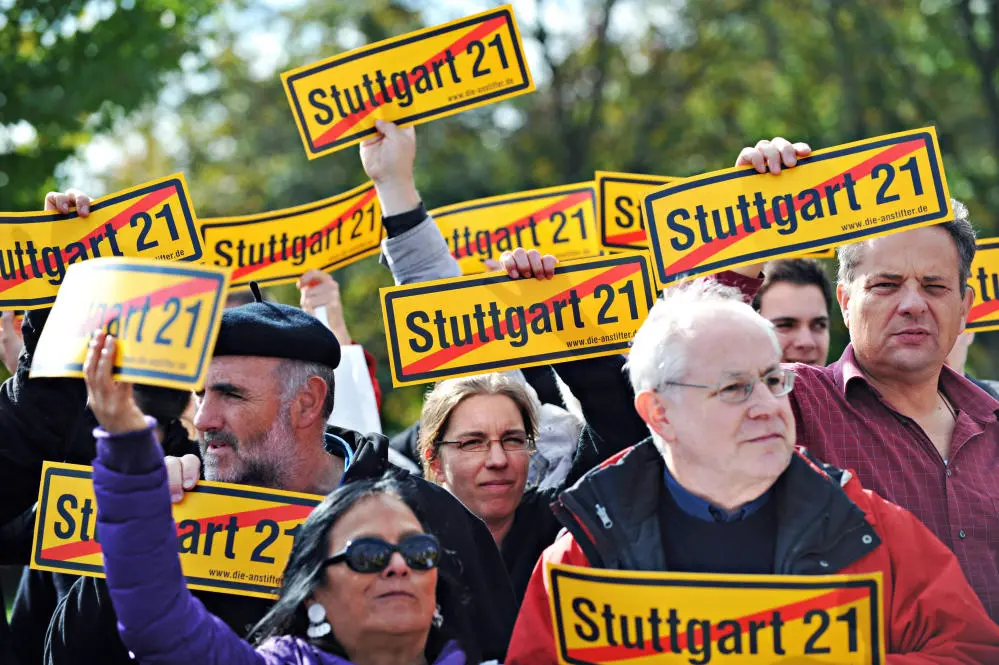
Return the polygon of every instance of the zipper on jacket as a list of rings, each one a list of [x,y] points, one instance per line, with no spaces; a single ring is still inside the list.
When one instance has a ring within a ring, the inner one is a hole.
[[[595,510],[597,515],[600,519],[605,529],[609,529],[613,527],[613,522],[610,518],[604,506],[600,504],[595,504]]]
[[[597,544],[595,534],[599,531],[588,520],[578,501],[570,495],[563,493],[552,506],[556,516],[571,534],[578,544],[592,567],[602,567],[606,564],[601,549]]]

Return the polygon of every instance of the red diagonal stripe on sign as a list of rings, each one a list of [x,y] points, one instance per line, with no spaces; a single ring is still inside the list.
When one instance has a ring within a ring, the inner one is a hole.
[[[491,233],[497,233],[499,230],[506,229],[512,232],[519,226],[527,226],[532,217],[541,220],[551,217],[554,213],[566,210],[580,203],[590,199],[590,193],[585,191],[568,195],[547,206],[496,229]],[[472,255],[468,250],[462,251],[457,246],[452,254],[457,260]]]
[[[376,193],[373,187],[362,195],[355,204],[343,213],[335,220],[315,231],[311,232],[309,235],[331,231],[342,225],[344,219],[350,218],[356,212],[363,207],[375,197]],[[232,282],[234,283],[255,272],[271,265],[288,259],[288,251],[287,248],[272,260],[268,258],[259,264],[241,267],[234,270],[232,276]],[[312,245],[307,245],[305,249],[308,250]]]
[[[808,611],[814,609],[828,610],[864,599],[869,596],[869,589],[861,587],[835,590],[814,598],[765,610],[734,619],[739,622],[741,634],[749,630],[749,622],[771,620],[774,612],[779,610],[782,620],[786,622],[803,618]],[[631,659],[647,655],[655,655],[663,652],[657,651],[650,645],[642,649],[619,646],[609,646],[571,649],[570,655],[574,658],[591,662],[604,663]],[[681,652],[689,649],[686,630],[677,640]],[[659,639],[666,653],[672,653],[668,635]],[[694,647],[703,646],[703,632],[695,638]],[[711,628],[713,642],[718,641],[714,633],[717,628],[715,623]],[[633,624],[629,631],[629,637],[635,638]],[[644,633],[647,643],[651,641]]]
[[[456,359],[497,339],[497,332],[505,334],[509,331],[505,321],[501,321],[499,326],[492,326],[486,330],[487,342],[482,342],[476,331],[471,343],[458,347],[453,345],[447,349],[443,348],[402,368],[402,374],[423,373],[437,369],[447,363]],[[548,308],[556,300],[568,298],[570,290],[575,290],[580,298],[591,295],[597,286],[604,283],[611,284],[628,277],[641,269],[640,263],[634,262],[609,268],[602,273],[542,301]],[[526,325],[530,325],[539,316],[527,317]]]
[[[642,230],[635,231],[613,236],[607,236],[606,242],[611,243],[627,243],[640,242],[647,239],[646,231]]]
[[[880,152],[848,170],[812,187],[819,190],[821,199],[826,199],[826,186],[838,185],[843,186],[845,175],[850,174],[856,182],[869,175],[875,166],[882,163],[892,162],[916,151],[927,144],[922,140],[913,140],[895,145]],[[697,267],[732,245],[759,230],[759,215],[749,221],[754,230],[747,232],[744,225],[738,226],[734,235],[722,240],[716,239],[700,247],[681,257],[665,269],[668,276],[682,273]],[[772,224],[776,224],[771,208],[767,213],[767,221]],[[799,211],[803,206],[803,202],[795,200],[795,211]]]
[[[320,148],[336,140],[369,115],[377,108],[390,99],[386,100],[384,95],[380,91],[375,97],[376,104],[369,103],[362,111],[346,116],[318,137],[314,142],[315,148]],[[422,63],[424,67],[431,67],[433,62],[445,57],[449,49],[453,55],[464,50],[470,42],[486,37],[506,24],[505,17],[496,17],[477,26],[446,48]],[[417,78],[410,70],[408,76],[410,87],[414,84]]]
[[[203,533],[209,523],[217,523],[228,524],[230,516],[236,516],[238,528],[253,526],[265,519],[269,519],[279,523],[291,520],[304,519],[312,510],[312,506],[290,505],[282,505],[272,507],[216,516],[203,517],[195,520],[199,524],[199,528]],[[41,557],[48,560],[67,561],[101,552],[101,547],[98,542],[91,540],[74,542],[53,546],[42,550]],[[177,531],[180,536],[179,526]]]
[[[176,193],[176,187],[167,187],[147,194],[130,206],[99,226],[76,242],[87,242],[92,238],[102,234],[109,223],[115,231],[120,229],[128,223],[133,215],[139,212],[145,212]],[[13,279],[3,281],[0,285],[0,293],[1,293],[28,280],[18,276]],[[63,262],[68,264],[68,252],[61,250]]]
[[[123,301],[121,303],[123,313],[127,313],[129,306],[136,306],[143,305],[148,296],[150,307],[161,305],[171,298],[177,298],[181,299],[215,290],[217,281],[204,277],[195,277],[189,280]],[[88,321],[92,329],[102,328],[120,316],[111,314],[110,307],[101,321]]]
[[[999,300],[991,300],[991,301],[981,303],[973,307],[969,312],[967,319],[967,323],[975,322],[992,314],[999,310]]]

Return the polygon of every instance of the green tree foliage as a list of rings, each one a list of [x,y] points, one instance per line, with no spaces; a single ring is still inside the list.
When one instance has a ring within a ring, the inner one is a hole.
[[[417,183],[429,208],[489,195],[590,179],[596,168],[684,176],[731,165],[742,147],[777,134],[820,147],[930,124],[938,126],[952,194],[967,201],[982,235],[995,235],[999,190],[993,186],[999,169],[999,12],[994,3],[977,0],[923,0],[919,3],[865,2],[858,0],[667,0],[584,0],[576,21],[521,22],[521,29],[536,56],[537,93],[418,127]],[[200,57],[199,68],[213,83],[186,91],[176,111],[179,129],[170,141],[156,141],[155,121],[162,109],[152,109],[131,123],[146,138],[147,150],[109,175],[108,191],[182,169],[188,174],[198,214],[204,217],[258,212],[307,202],[340,192],[365,181],[355,150],[349,149],[312,162],[306,160],[277,72],[261,77],[251,64],[255,54],[239,47],[240,29],[229,26]],[[287,11],[252,5],[253,19],[285,37],[279,71],[424,25],[419,3],[306,1]],[[371,258],[338,273],[351,333],[379,358],[381,385],[390,388],[381,316],[373,306],[377,287],[391,283],[387,271]],[[387,432],[407,426],[419,413],[420,389],[386,391],[384,421]],[[537,17],[559,15],[562,0],[537,0]],[[971,355],[983,375],[999,375],[977,348]],[[847,341],[836,313],[833,358]],[[298,301],[294,286],[273,290],[280,299]],[[563,27],[582,21],[581,32]]]
[[[38,138],[17,149],[0,139],[0,210],[35,210],[47,189],[54,185],[55,168],[96,132],[109,130],[115,120],[136,109],[161,89],[167,74],[177,69],[181,56],[199,47],[199,22],[216,4],[208,0],[153,0],[133,1],[57,0],[0,0],[0,129],[24,122],[30,124]]]

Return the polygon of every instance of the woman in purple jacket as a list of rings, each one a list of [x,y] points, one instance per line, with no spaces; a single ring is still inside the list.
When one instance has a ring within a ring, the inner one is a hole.
[[[429,534],[389,480],[351,482],[330,494],[309,516],[295,540],[285,572],[280,599],[253,631],[259,645],[253,647],[207,610],[186,588],[178,557],[178,546],[162,453],[153,430],[156,421],[143,415],[133,400],[131,385],[110,379],[117,346],[113,337],[97,334],[92,341],[84,366],[90,405],[102,427],[95,430],[97,449],[93,475],[106,577],[123,641],[143,665],[166,663],[224,665],[424,665],[465,665],[466,657],[439,612],[437,599],[454,592],[436,568],[442,550],[436,538]]]

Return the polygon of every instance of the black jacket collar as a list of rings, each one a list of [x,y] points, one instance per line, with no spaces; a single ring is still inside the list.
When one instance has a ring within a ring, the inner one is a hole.
[[[571,532],[593,566],[612,569],[662,571],[667,569],[662,549],[658,498],[663,482],[663,460],[650,437],[612,461],[587,473],[578,483],[561,494],[553,507],[562,524]],[[846,494],[841,485],[849,478],[846,472],[827,465],[820,465],[801,453],[794,455],[788,468],[775,483],[778,525],[774,572],[780,574],[829,574],[837,572],[866,555],[880,544],[880,539],[859,508]]]

